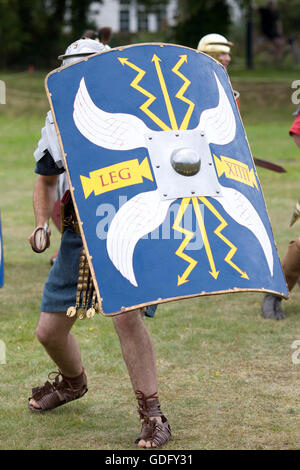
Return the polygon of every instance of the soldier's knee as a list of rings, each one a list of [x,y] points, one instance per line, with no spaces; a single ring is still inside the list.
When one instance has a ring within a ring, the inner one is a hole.
[[[37,325],[36,332],[36,336],[39,342],[44,346],[50,346],[61,343],[61,337],[62,335],[56,330],[41,322]]]
[[[45,346],[53,342],[53,334],[42,325],[39,324],[36,329],[36,336],[38,340],[41,344]]]
[[[129,330],[136,326],[142,319],[144,314],[142,309],[138,309],[133,311],[121,314],[113,317],[113,321],[116,329],[118,330],[122,329],[123,330]]]

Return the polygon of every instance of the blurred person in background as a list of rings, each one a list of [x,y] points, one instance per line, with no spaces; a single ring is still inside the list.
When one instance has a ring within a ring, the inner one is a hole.
[[[291,291],[300,278],[300,237],[299,237],[289,243],[287,251],[282,260],[282,265],[289,291]],[[262,316],[265,318],[277,320],[284,319],[285,315],[281,307],[282,298],[279,297],[273,294],[265,294],[262,304]],[[294,114],[296,116],[289,131],[289,134],[293,139],[298,148],[300,149],[300,108],[298,108]],[[290,226],[300,217],[300,201],[299,201],[293,214],[291,219]]]
[[[98,31],[98,36],[101,43],[107,46],[110,41],[112,37],[112,30],[110,27],[106,26],[101,28]]]
[[[267,40],[271,42],[275,61],[277,64],[281,61],[285,48],[285,41],[283,33],[283,26],[281,21],[279,12],[276,6],[276,1],[268,1],[266,5],[260,7],[253,3],[253,8],[259,13],[260,19],[260,28],[261,32]]]
[[[202,52],[206,53],[218,61],[227,69],[231,61],[231,48],[233,45],[233,43],[229,41],[223,36],[219,34],[215,33],[211,33],[206,35],[200,39],[197,49]]]
[[[228,67],[231,61],[231,48],[234,44],[226,39],[226,37],[216,33],[211,33],[202,37],[199,42],[197,49],[202,52],[210,56],[222,64],[224,68],[228,71]],[[237,104],[238,108],[240,108],[240,93],[234,89],[234,94]]]
[[[112,28],[107,26],[103,26],[105,27],[102,27],[96,31],[92,30],[86,30],[83,35],[81,39],[92,39],[98,41],[99,41],[108,49],[110,49],[110,46],[108,44],[112,37]]]

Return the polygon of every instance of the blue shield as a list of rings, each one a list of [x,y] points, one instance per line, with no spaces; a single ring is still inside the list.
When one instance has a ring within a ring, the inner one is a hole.
[[[219,63],[198,51],[180,46],[163,44],[145,44],[113,49],[52,72],[47,78],[46,86],[71,184],[72,197],[79,216],[82,236],[88,252],[91,269],[102,313],[109,315],[148,305],[197,296],[242,291],[266,291],[288,298],[288,292],[278,256],[258,177],[227,73]]]
[[[0,287],[3,287],[4,281],[4,266],[3,249],[2,235],[1,218],[1,212],[0,215]]]

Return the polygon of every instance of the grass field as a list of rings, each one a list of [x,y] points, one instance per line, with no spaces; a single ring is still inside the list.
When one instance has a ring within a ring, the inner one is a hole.
[[[35,179],[32,154],[38,140],[48,106],[43,88],[44,73],[18,74],[1,73],[0,77],[7,85],[7,105],[0,105],[0,198],[5,260],[5,285],[0,291],[0,339],[6,343],[6,364],[0,364],[0,449],[134,449],[133,443],[139,430],[136,405],[111,320],[100,316],[89,321],[77,322],[74,331],[81,345],[83,360],[89,379],[89,392],[84,398],[45,415],[32,415],[26,408],[32,387],[45,382],[48,372],[56,369],[35,337],[42,288],[50,267],[49,258],[60,242],[58,233],[53,229],[52,248],[41,255],[33,254],[26,239],[33,229],[32,190]],[[154,320],[145,320],[155,340],[162,407],[172,426],[174,439],[167,446],[167,450],[215,449],[300,449],[300,401],[299,380],[300,364],[293,364],[291,344],[300,338],[300,290],[295,287],[290,300],[283,302],[287,318],[278,322],[263,319],[260,314],[262,293],[241,293],[207,297],[161,305]],[[232,73],[233,87],[241,92],[241,112],[253,156],[271,160],[286,167],[288,173],[278,174],[257,168],[280,257],[284,254],[288,241],[299,235],[299,225],[288,228],[290,216],[299,197],[300,168],[299,163],[300,152],[288,134],[295,106],[291,102],[291,82],[299,77],[299,71],[255,73]]]

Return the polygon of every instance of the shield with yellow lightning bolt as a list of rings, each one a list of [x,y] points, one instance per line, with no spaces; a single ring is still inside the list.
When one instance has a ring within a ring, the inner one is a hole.
[[[177,45],[156,43],[128,46],[97,54],[51,72],[46,79],[46,88],[54,118],[81,232],[102,313],[106,315],[113,315],[150,305],[199,296],[235,292],[265,291],[287,298],[288,292],[273,237],[272,231],[255,166],[226,71],[217,61],[195,50]]]

